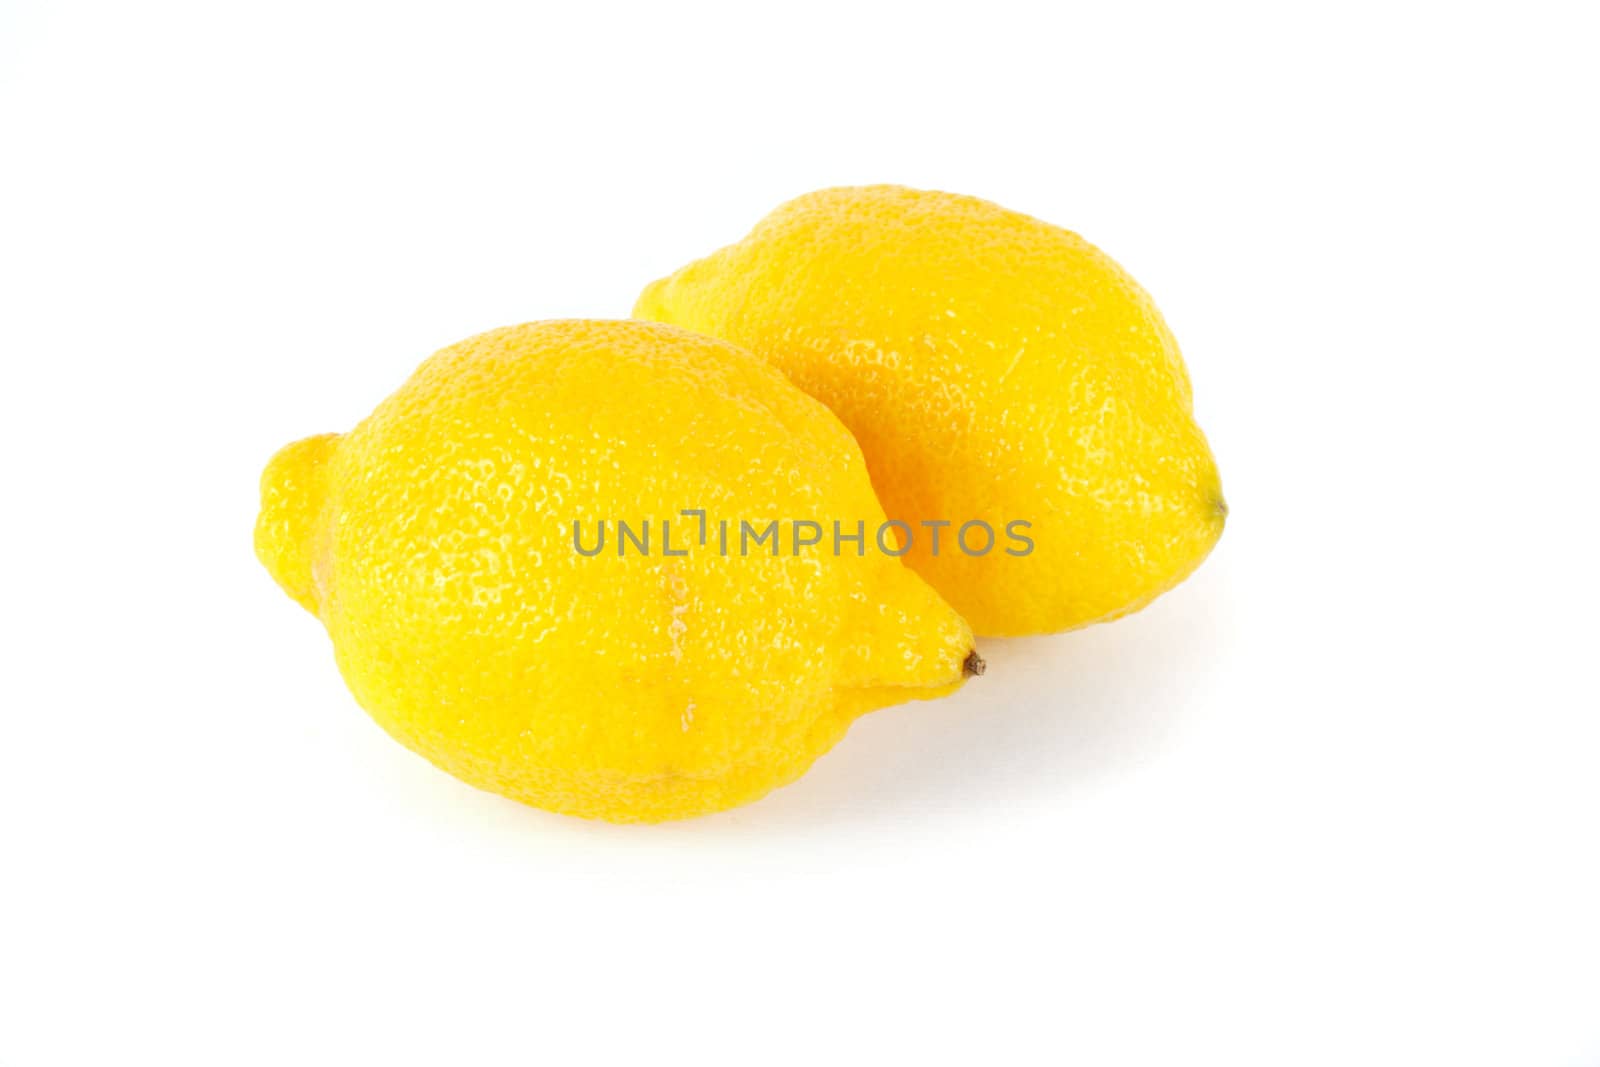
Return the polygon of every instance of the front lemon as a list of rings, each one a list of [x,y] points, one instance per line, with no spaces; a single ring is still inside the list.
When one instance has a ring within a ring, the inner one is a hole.
[[[1216,465],[1192,413],[1190,383],[1176,343],[1150,297],[1108,257],[1074,233],[971,197],[887,185],[814,192],[779,207],[743,239],[647,287],[634,316],[698,330],[751,348],[832,409],[857,437],[886,510],[918,533],[906,558],[984,635],[1050,633],[1120,616],[1145,605],[1196,568],[1220,537],[1226,513]]]
[[[263,477],[256,551],[278,583],[326,624],[342,673],[359,702],[396,739],[473,785],[552,811],[625,822],[689,817],[746,803],[796,778],[866,710],[949,693],[980,665],[966,623],[894,557],[858,549],[850,534],[885,521],[857,445],[835,417],[756,357],[732,345],[660,324],[564,320],[488,332],[437,353],[353,431],[293,443],[273,458]],[[793,550],[815,532],[804,521],[827,531],[821,544]],[[847,537],[835,554],[832,523]],[[775,520],[781,545],[763,537]]]

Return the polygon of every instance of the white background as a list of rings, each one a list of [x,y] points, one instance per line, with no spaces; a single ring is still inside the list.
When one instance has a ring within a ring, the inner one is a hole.
[[[123,1064],[1048,1061],[1081,1064],[1600,1064],[1600,705],[1596,689],[1597,101],[1600,97],[1586,4],[1286,5],[649,5],[12,3],[0,16],[0,485],[5,645],[0,702],[0,1064]],[[971,192],[1078,230],[1123,262],[1156,296],[1183,345],[1233,512],[1219,549],[1193,580],[1137,617],[1072,635],[982,644],[992,670],[953,699],[870,715],[801,782],[749,808],[687,824],[626,829],[550,816],[464,787],[386,739],[344,691],[322,629],[273,585],[250,551],[259,470],[276,446],[312,432],[348,429],[434,349],[490,327],[553,316],[625,316],[640,285],[741,234],[782,199],[820,186],[876,180]]]

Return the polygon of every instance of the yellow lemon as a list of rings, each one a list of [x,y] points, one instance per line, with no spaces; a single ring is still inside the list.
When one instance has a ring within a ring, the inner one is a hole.
[[[871,543],[884,518],[856,443],[833,415],[748,351],[668,325],[564,320],[488,332],[438,352],[352,432],[303,440],[277,453],[264,473],[256,551],[277,582],[327,626],[342,673],[359,703],[395,738],[470,784],[550,810],[617,821],[652,821],[698,815],[750,801],[798,776],[866,710],[949,693],[980,668],[967,624],[913,572]]]
[[[1177,344],[1149,296],[1110,258],[1072,232],[975,198],[889,185],[812,192],[777,208],[744,239],[648,286],[635,306],[634,317],[676,324],[746,345],[835,412],[859,440],[881,501],[913,534],[906,559],[985,635],[1049,633],[1117,617],[1142,607],[1194,571],[1221,535],[1226,511],[1216,465],[1192,414],[1191,386]]]

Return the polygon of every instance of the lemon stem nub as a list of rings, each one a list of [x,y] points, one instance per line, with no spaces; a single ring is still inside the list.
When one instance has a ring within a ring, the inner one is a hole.
[[[963,663],[963,677],[979,676],[985,673],[986,667],[985,662],[975,649],[970,651]]]
[[[255,529],[255,552],[277,582],[294,600],[316,615],[320,607],[313,572],[314,544],[326,493],[326,466],[339,438],[338,434],[326,434],[300,440],[280,450],[270,461],[261,479],[261,506]]]

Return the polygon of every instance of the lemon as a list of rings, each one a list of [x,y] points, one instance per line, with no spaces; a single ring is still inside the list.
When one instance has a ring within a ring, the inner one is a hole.
[[[985,635],[1052,633],[1137,611],[1192,572],[1220,537],[1226,512],[1215,461],[1192,415],[1191,386],[1177,344],[1149,296],[1111,259],[1074,233],[972,197],[890,186],[828,189],[784,203],[742,240],[649,285],[637,302],[634,317],[671,323],[744,344],[834,411],[858,438],[882,503],[917,534],[904,558]]]
[[[891,555],[858,547],[854,534],[885,522],[858,447],[837,418],[748,351],[666,325],[564,320],[487,332],[439,352],[351,432],[302,440],[277,453],[263,475],[256,552],[280,586],[325,623],[342,673],[359,703],[395,738],[467,783],[554,811],[618,821],[653,821],[699,815],[753,800],[802,774],[864,711],[950,692],[980,668],[968,626],[922,579]],[[727,523],[762,533],[780,530],[746,553],[722,544]],[[805,522],[829,530],[820,545],[790,549],[814,534]],[[846,539],[835,554],[832,523]]]

